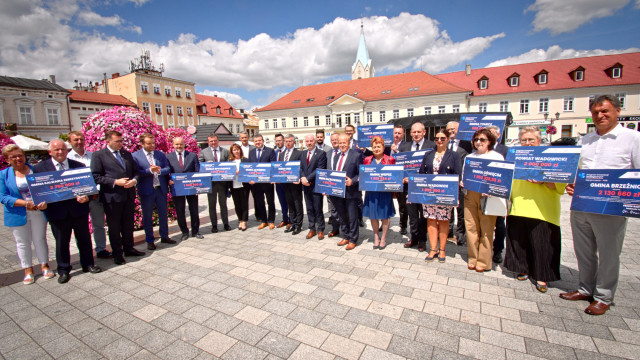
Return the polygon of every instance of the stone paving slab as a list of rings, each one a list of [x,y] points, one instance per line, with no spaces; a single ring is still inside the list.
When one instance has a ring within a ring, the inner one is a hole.
[[[139,258],[129,258],[126,266],[115,267],[109,260],[96,259],[105,271],[94,275],[75,270],[69,283],[63,285],[38,278],[33,286],[18,283],[0,288],[0,356],[4,359],[198,359],[510,359],[599,359],[640,358],[640,302],[634,294],[640,289],[640,220],[630,219],[625,242],[616,304],[605,316],[593,317],[581,312],[588,304],[559,300],[558,294],[577,285],[577,270],[567,212],[562,215],[562,280],[551,284],[547,294],[538,293],[532,283],[516,281],[513,274],[497,266],[494,271],[480,274],[466,270],[466,248],[448,243],[446,263],[425,263],[425,254],[403,247],[396,216],[393,220],[389,245],[384,251],[373,250],[370,224],[361,233],[362,244],[350,252],[336,246],[335,239],[305,240],[305,232],[294,237],[279,230],[258,230],[251,214],[247,232],[232,231],[209,234],[209,224],[201,226],[205,239],[191,239],[172,245],[160,244],[157,250]],[[4,227],[0,231],[0,268],[3,274],[21,271],[10,255],[16,250],[11,233]],[[563,209],[568,209],[570,198],[563,197]],[[201,207],[203,218],[207,207]]]

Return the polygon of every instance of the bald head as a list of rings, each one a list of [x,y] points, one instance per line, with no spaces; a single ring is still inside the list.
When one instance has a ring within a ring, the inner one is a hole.
[[[67,157],[68,150],[64,141],[60,139],[54,139],[49,143],[48,148],[48,152],[51,157],[56,161],[60,163],[64,162]]]
[[[315,135],[311,135],[311,134],[305,136],[305,145],[309,151],[315,148],[316,144],[316,139]]]

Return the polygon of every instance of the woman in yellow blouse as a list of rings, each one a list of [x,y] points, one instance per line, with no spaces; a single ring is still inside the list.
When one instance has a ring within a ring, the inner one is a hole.
[[[506,268],[519,274],[517,279],[523,281],[531,278],[536,281],[536,289],[544,294],[547,290],[547,282],[559,280],[560,276],[561,235],[560,228],[560,197],[564,192],[567,184],[533,181],[535,180],[513,180],[511,195],[512,205],[507,221],[507,232],[506,255],[504,264]],[[519,138],[521,146],[538,146],[541,142],[541,132],[536,126],[522,128],[519,134]]]

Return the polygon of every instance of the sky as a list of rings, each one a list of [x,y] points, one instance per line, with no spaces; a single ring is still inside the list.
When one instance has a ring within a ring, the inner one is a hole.
[[[1,0],[0,5],[0,75],[44,79],[53,74],[61,86],[72,88],[75,79],[84,84],[101,80],[104,74],[128,73],[130,61],[139,57],[143,50],[148,50],[155,66],[164,65],[164,76],[195,82],[197,93],[224,97],[233,107],[248,109],[267,105],[300,86],[351,79],[351,67],[355,60],[362,23],[369,52],[377,76],[417,71],[437,74],[463,70],[467,63],[476,68],[577,57],[640,51],[640,0],[498,0],[476,1],[469,0],[319,1],[182,0]]]

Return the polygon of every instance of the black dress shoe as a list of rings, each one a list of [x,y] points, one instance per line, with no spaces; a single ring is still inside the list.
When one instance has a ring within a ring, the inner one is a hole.
[[[83,267],[82,271],[85,273],[89,272],[94,274],[102,272],[102,270],[99,266],[93,265],[92,265],[88,267]]]
[[[301,227],[296,227],[294,231],[292,231],[292,235],[296,235],[302,232],[302,231]]]
[[[407,235],[407,231],[406,227],[401,227],[400,234],[403,235]]]
[[[57,283],[63,284],[68,282],[70,278],[70,274],[66,273],[62,273],[64,274],[60,274],[57,281],[59,282]]]
[[[106,250],[102,250],[95,254],[99,258],[107,259],[105,258],[111,258],[113,256],[112,253]]]
[[[361,219],[360,218],[358,225],[359,223],[359,227],[365,227],[365,224],[363,220]]]
[[[187,240],[189,237],[189,235],[187,234],[182,234],[181,237],[181,241]]]
[[[216,227],[212,227],[211,229],[211,233],[217,233],[218,231],[217,225]]]
[[[284,233],[287,233],[295,231],[296,227],[294,226],[292,226],[284,230]]]
[[[492,259],[494,263],[498,264],[502,263],[503,260],[502,253],[500,252],[494,254]]]
[[[462,235],[457,237],[457,242],[455,243],[459,246],[462,246],[466,244],[466,240],[464,235]]]
[[[156,250],[157,247],[156,246],[154,243],[147,243],[147,249],[151,251],[154,250]],[[125,254],[125,255],[130,256],[132,256],[126,253]]]
[[[226,231],[230,231],[231,229],[230,225],[229,224],[225,224],[224,226],[224,230]]]
[[[145,255],[145,252],[139,251],[138,250],[134,248],[134,249],[128,251],[124,251],[124,255],[127,256],[141,256]],[[155,249],[155,244],[154,247]]]
[[[161,243],[174,244],[176,244],[176,241],[169,238],[162,238],[161,241]]]
[[[193,236],[198,239],[202,239],[205,237],[199,233],[195,234]]]
[[[114,257],[114,264],[117,265],[122,265],[126,264],[126,263],[125,259],[121,256],[117,256],[119,257]]]

